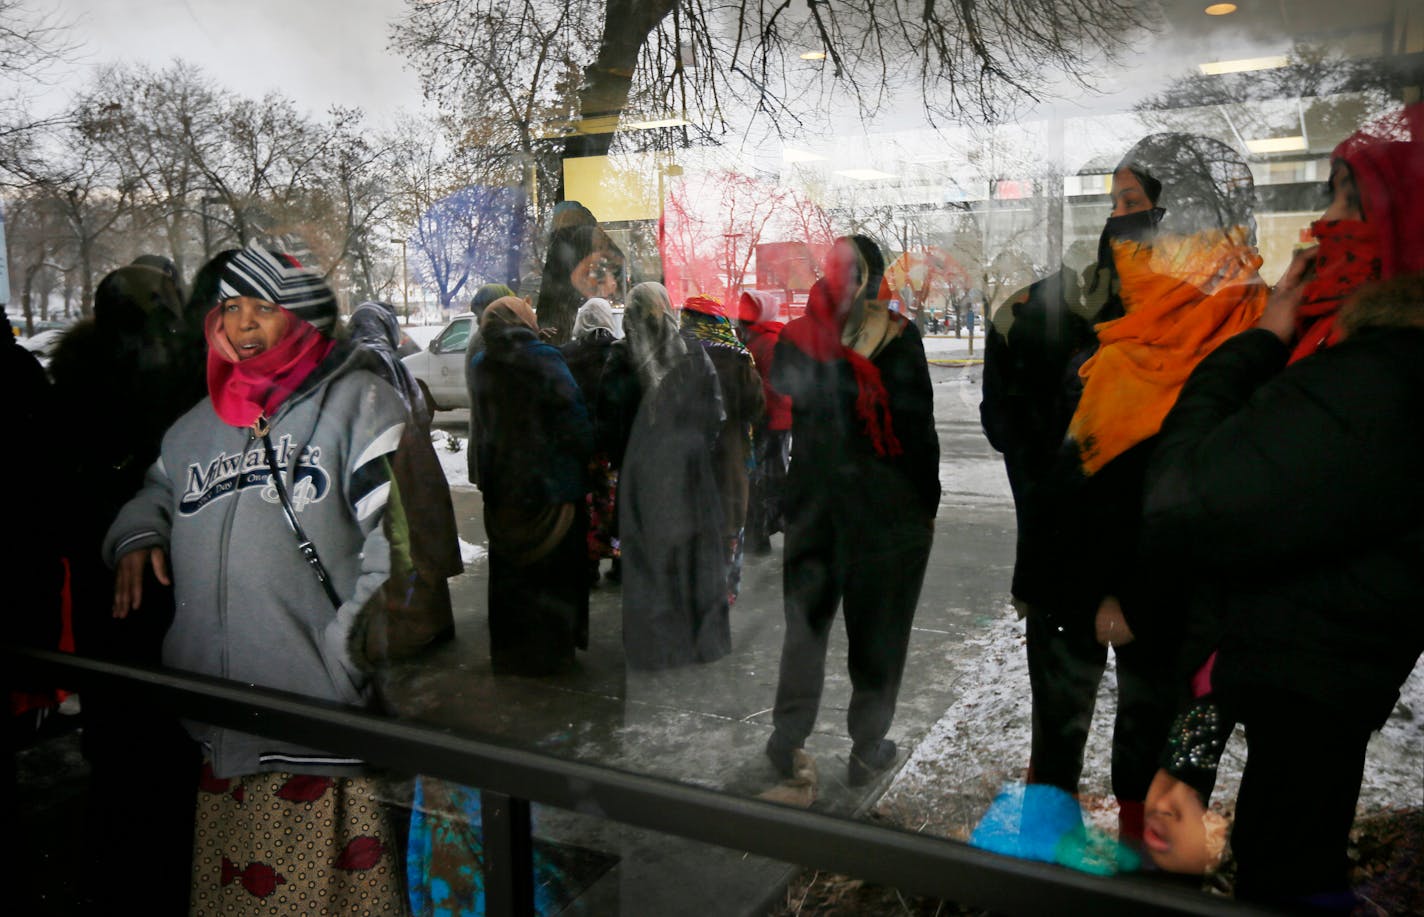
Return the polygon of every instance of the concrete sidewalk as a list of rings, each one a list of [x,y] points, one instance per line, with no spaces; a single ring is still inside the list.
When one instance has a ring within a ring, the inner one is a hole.
[[[620,589],[605,582],[592,591],[590,647],[573,673],[548,679],[494,678],[488,660],[486,565],[480,560],[452,583],[459,639],[417,668],[396,672],[389,691],[408,715],[454,729],[489,735],[559,756],[672,779],[744,796],[756,796],[779,782],[762,750],[769,734],[782,635],[780,536],[770,557],[747,557],[741,596],[732,613],[733,651],[728,657],[709,665],[656,673],[626,672],[622,659]],[[936,525],[936,541],[917,616],[892,738],[900,745],[900,762],[954,701],[957,673],[973,662],[959,658],[964,638],[983,625],[985,610],[1001,606],[1013,555],[1014,520],[1001,465],[980,434],[977,417],[978,368],[933,367],[945,494]],[[795,867],[556,810],[536,812],[537,835],[616,854],[620,862],[568,909],[572,913],[739,915],[760,913],[780,902],[781,890]],[[844,778],[850,743],[844,729],[849,692],[843,630],[833,629],[821,714],[807,748],[819,764],[820,796],[812,811],[853,818],[870,807],[891,781],[894,769],[869,787],[849,788]],[[479,492],[461,489],[454,497],[463,539],[484,544]]]

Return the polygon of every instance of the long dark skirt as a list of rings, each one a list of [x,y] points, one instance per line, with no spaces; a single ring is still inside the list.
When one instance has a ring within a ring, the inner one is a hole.
[[[587,564],[587,508],[579,503],[568,532],[548,554],[528,565],[518,565],[507,558],[492,543],[489,561],[489,619],[492,663],[495,673],[537,676],[552,674],[572,666],[576,649],[588,648],[588,587],[584,572]]]

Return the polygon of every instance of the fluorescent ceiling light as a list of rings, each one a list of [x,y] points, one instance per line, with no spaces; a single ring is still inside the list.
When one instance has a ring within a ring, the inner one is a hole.
[[[676,117],[655,119],[631,122],[621,125],[623,128],[635,130],[665,128],[685,126],[691,124],[684,119]]]
[[[808,51],[800,55],[800,59],[808,61],[817,61],[826,59],[827,55],[824,51]]]
[[[1214,16],[1218,16],[1227,15],[1233,13],[1237,10],[1237,5],[1233,3],[1216,3],[1206,7],[1204,11],[1207,15]]]
[[[1289,137],[1250,139],[1245,141],[1247,148],[1253,153],[1273,153],[1303,151],[1308,148],[1304,137],[1298,135]]]
[[[1199,64],[1200,72],[1205,75],[1217,75],[1280,68],[1288,65],[1288,58],[1283,55],[1270,56],[1203,63]]]
[[[897,177],[893,174],[870,168],[861,168],[857,169],[836,170],[835,174],[856,180],[865,181],[870,181],[887,179]]]
[[[813,152],[787,147],[782,150],[783,161],[788,163],[821,161],[827,158],[824,156]]]

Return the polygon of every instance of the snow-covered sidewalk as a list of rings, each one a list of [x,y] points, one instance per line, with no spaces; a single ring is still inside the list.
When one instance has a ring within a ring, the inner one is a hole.
[[[954,676],[960,696],[918,745],[877,806],[877,812],[893,822],[914,830],[966,840],[998,790],[1007,782],[1022,779],[1030,748],[1030,705],[1023,625],[1006,602],[1000,615],[979,636],[965,642],[958,660],[962,667]],[[1421,661],[1404,685],[1396,710],[1370,744],[1357,812],[1362,816],[1384,810],[1420,807],[1424,802],[1424,665]],[[1110,735],[1115,709],[1115,679],[1111,662],[1099,696],[1081,782],[1082,798],[1094,823],[1104,831],[1116,832],[1116,807],[1110,791]],[[1212,807],[1228,814],[1233,808],[1247,749],[1239,726],[1224,754]]]

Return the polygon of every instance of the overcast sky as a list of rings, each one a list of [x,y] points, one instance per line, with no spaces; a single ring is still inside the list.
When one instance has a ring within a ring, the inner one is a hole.
[[[178,57],[197,63],[223,85],[254,97],[273,89],[280,90],[317,115],[333,104],[361,106],[376,121],[384,121],[399,108],[417,109],[422,103],[418,80],[387,47],[390,21],[403,11],[403,0],[30,0],[31,8],[52,13],[71,25],[76,64],[58,77],[54,106],[86,83],[96,65],[122,60],[150,63],[161,66]]]

